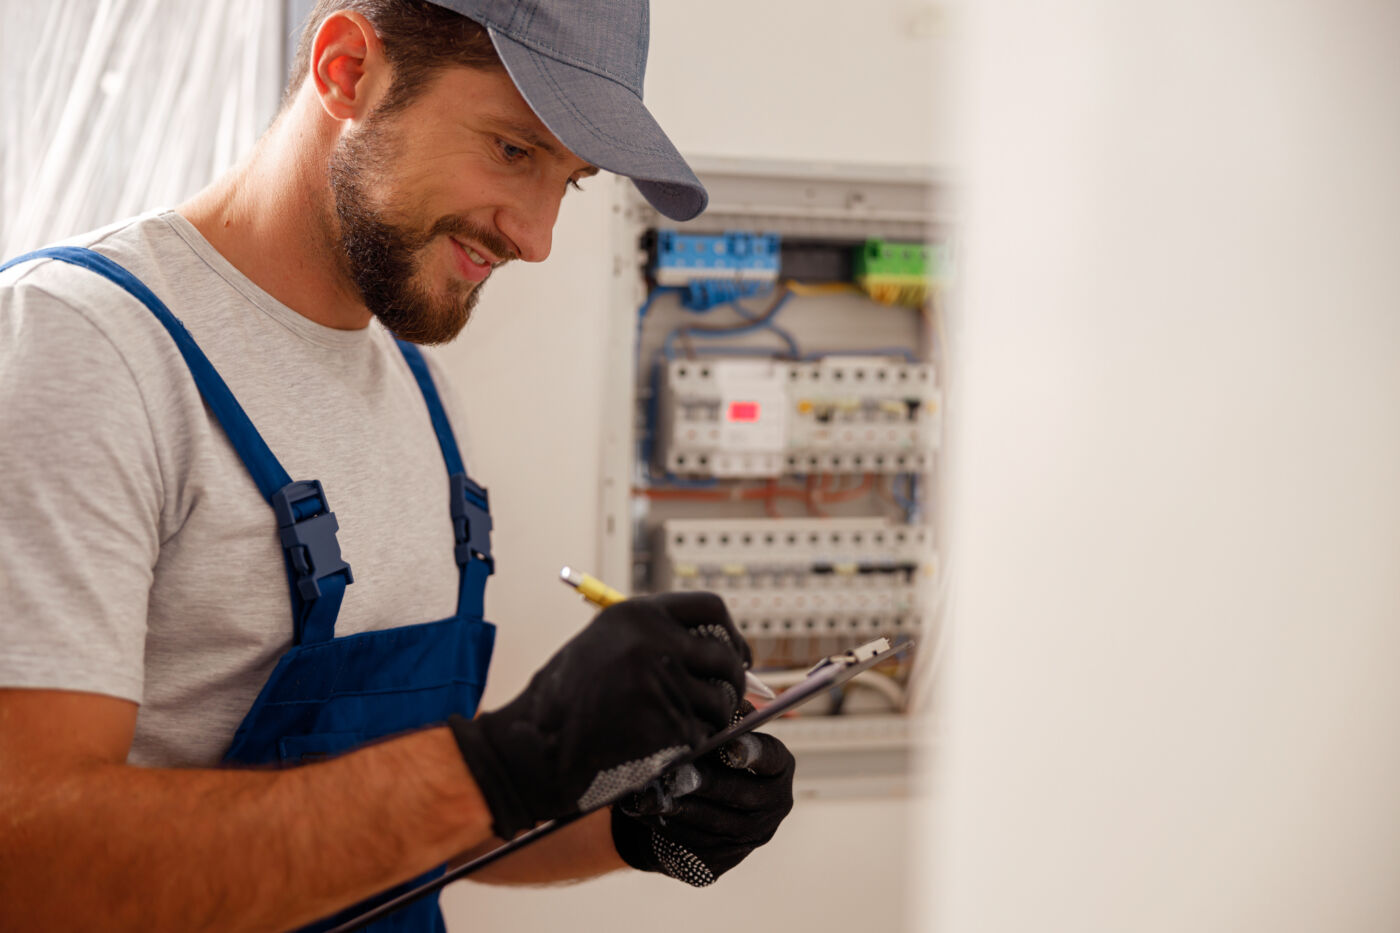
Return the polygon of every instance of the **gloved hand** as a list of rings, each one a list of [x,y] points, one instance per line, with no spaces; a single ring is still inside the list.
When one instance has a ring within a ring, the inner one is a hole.
[[[747,733],[710,754],[655,781],[642,793],[631,795],[612,807],[612,832],[615,848],[626,862],[639,870],[660,872],[698,887],[710,884],[754,849],[770,840],[792,807],[793,756],[778,739],[761,733]],[[735,719],[753,709],[746,701]]]
[[[471,720],[453,716],[449,721],[462,753],[490,809],[496,835],[507,839],[539,822],[596,808],[646,784],[670,763],[728,724],[744,693],[744,668],[750,661],[749,650],[719,597],[708,593],[685,592],[627,600],[605,609],[537,672],[523,692],[504,707]]]

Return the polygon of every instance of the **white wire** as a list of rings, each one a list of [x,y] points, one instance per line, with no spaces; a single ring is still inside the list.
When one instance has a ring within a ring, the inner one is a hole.
[[[932,629],[936,631],[932,644],[925,643],[915,647],[917,652],[908,687],[910,711],[917,714],[929,712],[933,706],[939,671],[951,645],[954,614],[951,610],[952,560],[949,550],[947,511],[949,499],[947,485],[949,473],[941,457],[931,493],[936,505],[934,511],[936,524],[935,536],[942,555],[937,587],[929,602],[928,618]],[[946,438],[949,419],[954,418],[951,367],[955,365],[946,326],[945,308],[952,299],[951,288],[945,286],[934,291],[927,314],[930,334],[938,363],[938,377],[943,396],[944,432]]]
[[[938,587],[929,604],[929,618],[933,620],[933,627],[936,631],[932,644],[923,643],[915,647],[916,655],[908,688],[908,708],[915,713],[927,712],[931,707],[939,670],[946,656],[951,640],[953,625],[948,621],[952,618],[951,561],[945,561],[940,569]]]
[[[881,694],[896,711],[903,710],[906,702],[906,693],[897,681],[885,674],[872,670],[867,670],[856,675],[844,685],[846,688],[855,687],[867,688]],[[774,671],[763,671],[759,678],[770,687],[780,688],[789,687],[806,679],[808,668]]]

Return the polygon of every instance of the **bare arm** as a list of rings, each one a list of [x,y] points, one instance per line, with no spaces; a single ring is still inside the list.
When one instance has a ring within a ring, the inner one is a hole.
[[[92,694],[42,690],[0,690],[0,896],[6,929],[258,930],[296,928],[420,873],[489,838],[490,814],[447,729],[438,727],[384,742],[326,762],[286,770],[184,770],[139,768],[124,764],[133,733],[137,707],[128,701]]]
[[[627,867],[614,846],[608,809],[602,809],[519,851],[468,876],[468,880],[501,885],[540,885],[585,880]],[[501,840],[494,838],[455,860],[454,865],[479,856],[502,844]]]

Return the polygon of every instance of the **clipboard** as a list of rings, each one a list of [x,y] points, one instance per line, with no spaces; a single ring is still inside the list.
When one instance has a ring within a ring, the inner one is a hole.
[[[665,771],[669,772],[715,751],[734,739],[753,730],[912,647],[913,641],[907,640],[892,645],[883,637],[824,659],[811,668],[804,679],[785,690],[775,699],[704,741],[695,749],[670,763]],[[611,805],[637,789],[631,788],[586,811],[543,823],[494,849],[359,915],[331,929],[326,933],[350,933],[380,919],[406,905],[480,869],[592,813]]]

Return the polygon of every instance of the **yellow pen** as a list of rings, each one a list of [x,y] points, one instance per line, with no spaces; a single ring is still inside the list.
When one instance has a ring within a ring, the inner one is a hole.
[[[625,599],[623,594],[587,573],[565,566],[561,571],[561,580],[575,589],[589,602],[600,608],[605,608]],[[776,699],[776,694],[751,671],[745,670],[746,691],[767,699]]]

